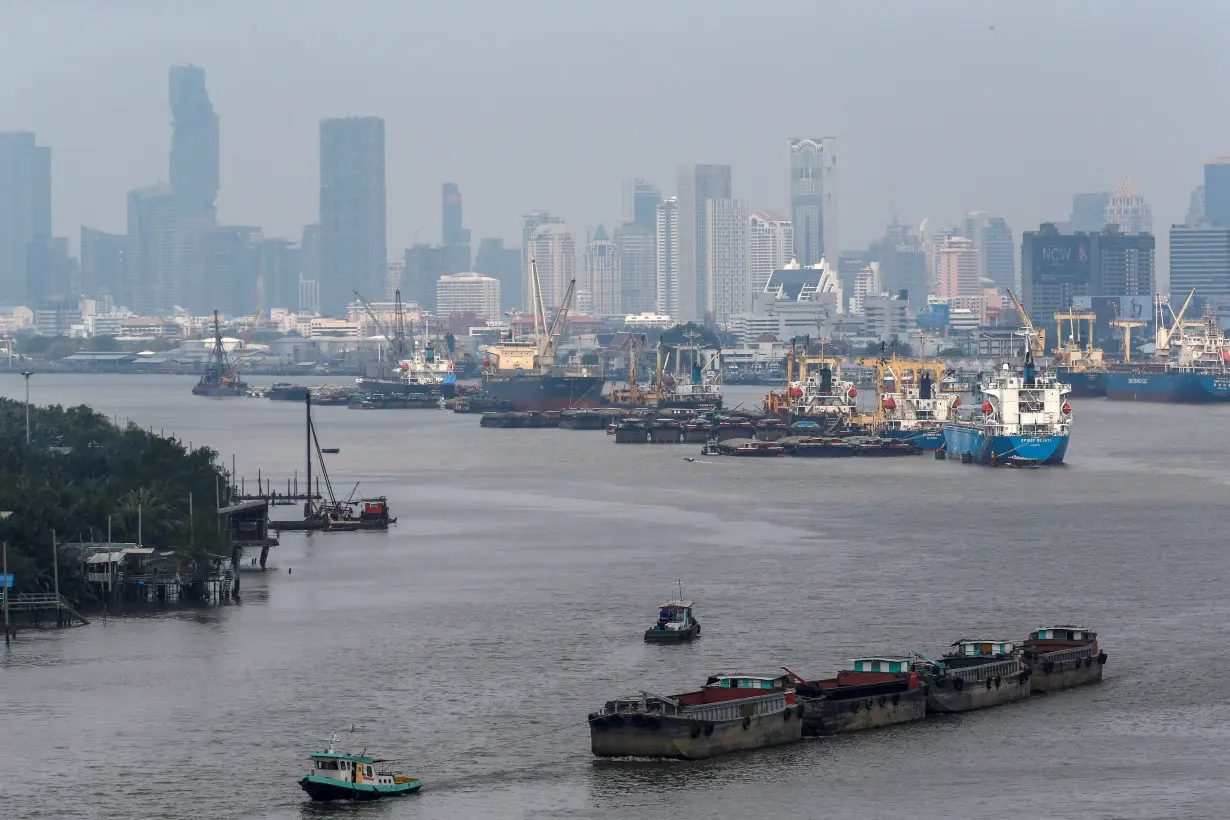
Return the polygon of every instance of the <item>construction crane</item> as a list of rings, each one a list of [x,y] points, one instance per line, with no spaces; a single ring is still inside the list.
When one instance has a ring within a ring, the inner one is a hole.
[[[1176,331],[1182,332],[1183,322],[1183,317],[1191,303],[1195,290],[1193,289],[1189,294],[1179,312],[1175,314],[1170,306],[1169,301],[1159,297],[1155,307],[1156,332],[1155,337],[1155,356],[1160,359],[1169,358],[1170,344]],[[1173,319],[1173,323],[1167,327],[1164,311],[1169,311]]]
[[[1020,317],[1031,353],[1037,358],[1045,357],[1045,330],[1035,328],[1026,310],[1011,289],[1005,289],[1013,305]]]
[[[250,320],[250,324],[240,338],[242,342],[241,348],[237,356],[234,371],[236,380],[238,381],[240,372],[246,358],[246,354],[252,337],[259,323],[263,310],[263,305],[259,305],[257,309]]]

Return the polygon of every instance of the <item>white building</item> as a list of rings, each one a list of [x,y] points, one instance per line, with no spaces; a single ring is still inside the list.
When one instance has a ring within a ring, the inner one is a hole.
[[[803,336],[818,338],[831,335],[832,323],[839,317],[842,294],[837,273],[824,259],[818,264],[804,268],[794,261],[773,273],[763,292],[753,296],[751,312],[734,318],[731,329],[745,345],[751,345],[765,334],[771,334],[784,342],[792,338]]]
[[[864,333],[880,341],[885,342],[896,340],[904,343],[912,326],[908,300],[903,300],[887,294],[874,295],[863,298],[863,314],[865,318]]]
[[[749,242],[749,262],[751,285],[753,293],[763,292],[772,274],[776,270],[785,268],[794,258],[794,243],[792,223],[782,215],[772,212],[758,212],[750,217]]]
[[[443,317],[472,312],[483,318],[497,318],[501,315],[500,306],[501,293],[499,280],[494,278],[471,272],[441,276],[436,283],[437,316]]]
[[[879,273],[879,262],[872,262],[856,273],[852,283],[853,291],[850,301],[850,313],[856,316],[862,316],[864,312],[864,302],[867,297],[878,295],[882,292],[882,285]]]
[[[1112,195],[1104,211],[1104,224],[1109,225],[1118,225],[1121,232],[1134,234],[1143,233],[1152,233],[1153,226],[1151,208],[1145,201],[1141,193],[1129,177],[1125,176]]]
[[[533,258],[533,243],[535,235],[541,227],[548,225],[562,225],[564,220],[560,217],[545,211],[537,211],[523,216],[522,243],[522,306],[526,312],[532,311],[531,290],[532,286],[531,265]]]
[[[704,231],[707,245],[705,249],[706,271],[705,290],[707,302],[706,311],[718,326],[726,326],[735,316],[748,313],[751,302],[751,293],[748,259],[749,216],[746,201],[733,199],[711,199],[706,201]]]
[[[588,292],[590,303],[587,309],[580,312],[600,316],[614,316],[623,313],[621,267],[618,249],[600,224],[586,248],[580,285]]]
[[[679,215],[677,198],[671,197],[660,204],[657,209],[657,220],[655,236],[656,246],[656,310],[659,315],[679,317],[679,255],[678,251],[679,235]]]
[[[576,278],[576,255],[575,238],[570,228],[560,223],[552,223],[539,226],[531,236],[528,248],[529,259],[536,263],[541,289],[539,297],[546,311],[551,312],[558,307],[571,281]],[[526,306],[532,306],[532,302],[527,299]]]

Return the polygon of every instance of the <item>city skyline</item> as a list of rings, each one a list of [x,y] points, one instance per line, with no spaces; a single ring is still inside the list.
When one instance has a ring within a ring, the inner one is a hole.
[[[676,88],[631,96],[611,87],[632,128],[655,123],[654,140],[626,140],[612,130],[555,122],[551,129],[515,129],[521,104],[488,103],[471,112],[448,101],[524,83],[529,70],[576,60],[577,93],[603,74],[612,47],[601,44],[586,55],[564,51],[558,25],[539,32],[514,18],[498,22],[528,28],[517,52],[539,55],[518,61],[502,50],[492,24],[474,35],[513,65],[501,77],[432,47],[401,69],[413,77],[418,59],[462,67],[434,90],[406,94],[385,83],[368,83],[365,74],[403,61],[406,43],[392,35],[404,13],[390,5],[369,7],[342,18],[307,3],[296,25],[316,28],[323,42],[341,42],[357,29],[373,34],[365,53],[326,82],[316,49],[305,53],[271,8],[250,8],[251,26],[230,27],[239,6],[214,14],[148,8],[54,16],[65,43],[104,41],[133,55],[117,66],[89,47],[8,92],[12,103],[0,110],[0,131],[30,130],[53,151],[54,235],[76,238],[81,225],[114,234],[124,233],[127,191],[167,177],[166,150],[170,137],[164,81],[167,65],[194,63],[209,71],[212,108],[223,121],[219,224],[262,225],[267,235],[294,238],[317,218],[313,207],[315,136],[319,120],[356,113],[388,120],[389,257],[441,231],[438,186],[451,179],[467,192],[467,223],[477,237],[515,237],[520,214],[548,208],[583,232],[620,214],[620,183],[634,175],[660,186],[667,197],[676,166],[697,161],[730,164],[739,179],[739,194],[756,210],[790,211],[779,147],[795,133],[833,133],[842,143],[841,245],[860,248],[881,234],[893,208],[912,224],[924,217],[948,223],[970,209],[992,210],[1017,227],[1061,218],[1072,191],[1110,189],[1127,172],[1147,194],[1160,226],[1181,222],[1204,160],[1222,153],[1228,115],[1217,106],[1191,106],[1227,63],[1201,15],[1211,4],[1119,15],[1109,2],[1064,9],[1073,25],[1056,30],[1038,8],[970,10],[956,6],[902,11],[884,33],[883,49],[865,56],[839,42],[829,59],[846,67],[842,83],[824,82],[822,94],[787,98],[752,85],[752,58],[716,63],[679,38],[695,8],[665,9],[640,48],[671,51],[688,69],[674,80]],[[1185,89],[1184,95],[1150,94],[1150,111],[1131,140],[1118,139],[1117,95],[1087,95],[1088,65],[1118,64],[1121,87]],[[52,10],[29,4],[8,12],[20,36],[0,61],[9,74],[46,63],[36,35],[53,22]],[[1183,50],[1171,60],[1126,65],[1114,43],[1160,31],[1185,33]],[[765,35],[771,23],[730,4],[704,6],[724,42]],[[460,8],[433,11],[416,28],[415,43],[473,23]],[[873,25],[870,12],[800,8],[803,21],[834,22],[853,30]],[[514,131],[494,152],[481,150],[476,119]],[[941,87],[957,78],[980,105],[916,90]],[[724,118],[726,105],[702,107],[703,90],[727,89],[738,122]],[[1064,58],[1043,75],[1031,44],[1044,41]],[[770,69],[797,74],[790,47],[769,53]],[[970,113],[992,99],[1005,100],[974,129]],[[1096,25],[1104,37],[1077,38],[1082,21]],[[577,163],[581,149],[607,157],[604,163]],[[263,68],[269,57],[285,62],[276,76]],[[232,34],[265,50],[233,48]],[[422,117],[449,127],[422,129]],[[608,21],[619,32],[632,23]]]

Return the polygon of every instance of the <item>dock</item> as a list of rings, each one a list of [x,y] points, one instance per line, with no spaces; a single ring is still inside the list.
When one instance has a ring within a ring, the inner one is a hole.
[[[7,602],[7,609],[10,614],[19,612],[26,613],[31,621],[36,624],[41,623],[44,615],[54,614],[57,626],[70,626],[75,622],[89,626],[89,621],[77,611],[65,597],[52,592],[45,593],[13,593]]]

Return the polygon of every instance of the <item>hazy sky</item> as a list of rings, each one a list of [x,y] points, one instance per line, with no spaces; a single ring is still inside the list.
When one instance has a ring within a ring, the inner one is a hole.
[[[520,214],[542,208],[559,213],[580,230],[619,218],[622,179],[635,175],[656,183],[670,196],[680,162],[731,163],[736,194],[757,209],[787,210],[789,137],[835,135],[840,145],[842,247],[853,248],[880,234],[894,207],[903,221],[949,222],[972,208],[1002,212],[1018,232],[1046,219],[1066,219],[1073,191],[1111,188],[1129,172],[1153,207],[1156,231],[1182,219],[1207,156],[1230,153],[1230,1],[1161,2],[1121,0],[773,2],[675,0],[466,2],[262,0],[0,0],[0,130],[33,130],[53,151],[55,232],[76,239],[80,223],[123,233],[126,190],[168,177],[167,67],[178,62],[201,65],[222,126],[221,222],[264,226],[267,234],[296,237],[318,211],[318,119],[331,116],[378,115],[387,120],[388,236],[394,259],[413,240],[440,242],[439,187],[446,180],[460,183],[474,238],[496,234],[518,244]]]

